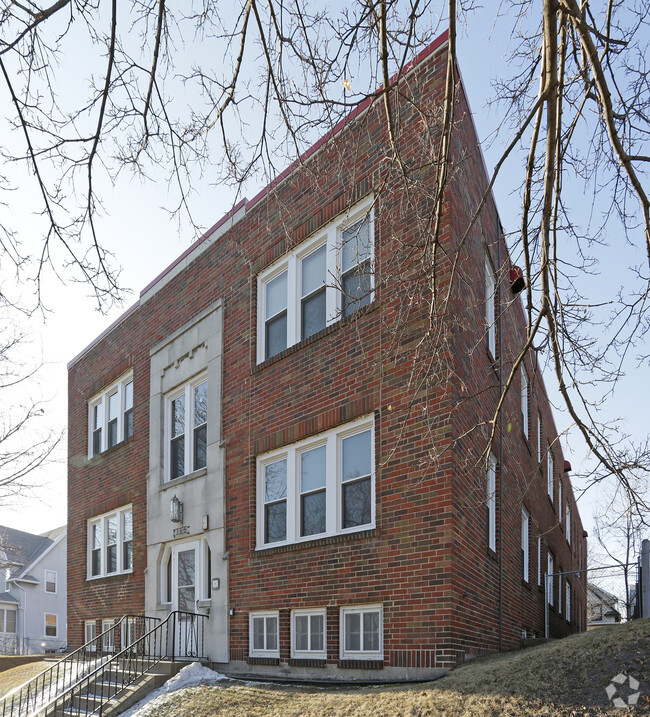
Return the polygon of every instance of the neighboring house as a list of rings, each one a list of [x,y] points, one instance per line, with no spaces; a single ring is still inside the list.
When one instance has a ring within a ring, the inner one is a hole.
[[[174,610],[209,614],[204,643],[210,660],[229,672],[320,678],[379,679],[432,676],[475,654],[518,646],[523,635],[545,634],[545,573],[551,573],[550,632],[556,638],[585,628],[586,585],[586,540],[535,354],[527,356],[507,397],[491,452],[483,455],[500,387],[525,339],[525,312],[509,281],[510,262],[491,195],[472,233],[463,237],[468,218],[486,190],[488,181],[462,86],[458,87],[451,171],[442,224],[437,291],[449,310],[429,312],[429,280],[418,283],[428,251],[418,227],[430,207],[446,64],[445,35],[421,54],[400,80],[400,100],[394,108],[395,141],[416,169],[408,180],[389,156],[383,102],[367,102],[251,201],[244,200],[141,292],[138,302],[69,364],[69,640],[77,647],[125,613],[163,618]],[[456,252],[454,273],[447,259]]]
[[[592,583],[587,583],[587,628],[598,627],[606,624],[621,623],[621,613],[617,610],[618,598],[614,595],[598,587]]]
[[[39,654],[57,652],[67,644],[67,568],[67,534],[65,526],[40,535],[0,526],[0,654]]]

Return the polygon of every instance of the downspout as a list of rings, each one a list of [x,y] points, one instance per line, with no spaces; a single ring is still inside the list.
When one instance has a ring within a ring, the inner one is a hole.
[[[499,472],[499,554],[499,582],[498,611],[499,651],[503,651],[503,486],[504,476],[503,453],[503,416],[504,406],[502,406],[498,416],[499,436],[498,456]],[[498,332],[498,369],[499,391],[499,401],[503,391],[502,326],[502,305],[501,294],[502,278],[501,247],[502,236],[500,233],[497,245],[497,262],[499,269],[499,278],[497,286],[498,306],[497,326]]]

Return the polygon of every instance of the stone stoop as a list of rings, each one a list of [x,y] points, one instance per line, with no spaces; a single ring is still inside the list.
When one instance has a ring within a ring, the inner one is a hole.
[[[170,678],[178,673],[188,662],[169,662],[161,662],[124,689],[117,695],[104,704],[102,712],[102,717],[116,717],[141,700],[148,694],[162,685]],[[87,712],[79,703],[65,709],[58,709],[53,717],[89,717],[96,712]],[[78,701],[83,704],[83,699]],[[92,693],[92,687],[88,692]]]

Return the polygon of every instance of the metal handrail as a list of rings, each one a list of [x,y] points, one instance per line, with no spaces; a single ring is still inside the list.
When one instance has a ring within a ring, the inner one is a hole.
[[[100,647],[104,644],[105,640],[114,646],[119,643],[115,639],[124,624],[145,626],[152,623],[161,622],[159,618],[125,615],[112,626],[100,634],[40,673],[27,683],[11,691],[0,700],[0,717],[21,717],[39,710],[41,705],[48,703],[59,693],[77,682],[100,665],[109,661],[110,657],[102,653]]]
[[[107,702],[120,694],[149,670],[165,659],[189,658],[201,660],[204,656],[204,625],[207,615],[174,611],[139,638],[122,649],[79,680],[62,691],[29,715],[29,717],[48,717],[70,706],[80,713],[101,715]]]

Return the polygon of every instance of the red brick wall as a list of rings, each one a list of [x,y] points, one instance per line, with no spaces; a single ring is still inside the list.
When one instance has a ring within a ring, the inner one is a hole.
[[[462,271],[453,263],[451,251],[459,241],[457,220],[466,216],[485,184],[473,130],[461,99],[456,171],[447,195],[433,290],[429,247],[422,244],[432,197],[446,57],[441,53],[431,55],[402,82],[402,93],[413,92],[413,101],[394,106],[394,124],[403,158],[413,166],[406,179],[399,166],[388,161],[384,111],[381,102],[357,116],[353,128],[330,139],[306,164],[278,184],[227,233],[73,364],[69,376],[69,644],[81,643],[83,620],[143,611],[149,408],[149,350],[217,299],[224,299],[223,435],[226,445],[226,513],[231,605],[236,609],[230,623],[231,658],[242,659],[248,654],[248,611],[260,609],[281,610],[281,656],[289,657],[289,612],[293,607],[328,607],[328,661],[338,659],[338,606],[379,601],[384,607],[384,663],[396,666],[446,666],[455,662],[460,653],[498,648],[498,561],[486,551],[481,475],[475,466],[486,436],[475,424],[485,421],[494,406],[496,378],[480,339],[483,323],[483,241],[475,231],[458,255]],[[376,417],[376,528],[358,534],[334,537],[256,552],[256,455],[371,413]],[[335,325],[256,366],[256,274],[371,190],[375,193],[376,301],[355,317]],[[537,495],[545,486],[544,475],[537,475],[517,422],[518,392],[513,392],[506,405],[506,420],[515,426],[504,442],[504,548],[503,553],[504,647],[518,644],[523,623],[538,631],[543,597],[521,585],[519,553],[521,486],[535,474],[534,505],[542,505],[539,522],[549,527],[553,510]],[[86,519],[128,503],[134,503],[134,574],[86,582]],[[130,366],[134,372],[134,435],[132,440],[87,463],[87,400]],[[504,315],[504,356],[521,343],[522,313],[516,302]],[[490,201],[480,224],[486,240],[494,248],[499,236],[498,216]],[[554,527],[557,563],[567,569],[571,562]],[[451,285],[450,310],[428,313],[430,300],[442,301]],[[544,403],[545,423],[551,431],[553,422]],[[539,379],[534,390],[544,397]]]

